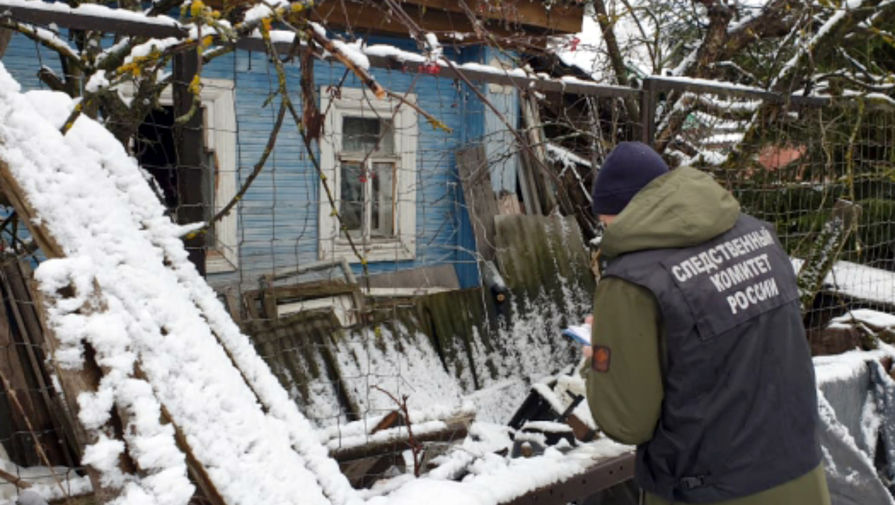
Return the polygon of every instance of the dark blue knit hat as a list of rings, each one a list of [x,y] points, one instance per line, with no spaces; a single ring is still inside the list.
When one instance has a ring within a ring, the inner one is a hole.
[[[593,185],[592,196],[592,210],[594,214],[611,215],[619,214],[639,190],[655,178],[668,172],[669,168],[657,152],[647,145],[640,142],[621,142],[609,153],[601,167]]]

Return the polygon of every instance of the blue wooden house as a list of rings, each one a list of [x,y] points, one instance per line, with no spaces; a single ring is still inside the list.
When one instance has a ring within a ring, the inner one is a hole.
[[[315,100],[324,118],[322,134],[308,153],[294,123],[287,118],[268,161],[234,211],[216,223],[208,239],[204,265],[209,283],[218,288],[256,286],[262,277],[332,265],[347,265],[345,275],[369,275],[370,286],[405,294],[480,286],[475,239],[457,166],[456,152],[470,146],[483,145],[494,194],[516,193],[519,158],[508,124],[515,126],[519,118],[519,99],[516,87],[478,81],[469,85],[420,60],[421,46],[375,2],[322,2],[314,14],[334,38],[365,41],[351,51],[390,65],[371,65],[370,72],[392,95],[377,99],[342,63],[315,59],[313,72]],[[203,193],[209,217],[231,200],[262,156],[275,120],[278,102],[269,103],[278,80],[265,53],[242,49],[215,59],[201,69],[205,159],[209,168]],[[436,34],[447,59],[470,67],[512,65],[512,53],[492,47],[478,37],[466,11],[451,1],[421,0],[401,3],[423,30]],[[495,2],[468,2],[491,35],[525,34],[543,45],[549,36],[579,31],[582,6],[526,0]],[[162,94],[159,111],[146,118],[140,139],[131,147],[157,183],[161,197],[173,208],[177,203],[170,174],[174,156],[168,144],[173,118],[170,91]],[[2,56],[2,64],[27,90],[44,87],[36,74],[43,65],[61,73],[56,54],[17,33]],[[297,58],[285,61],[288,84],[297,107],[301,107],[300,66]],[[436,125],[417,111],[417,106],[438,120]],[[124,86],[118,91],[124,98],[131,92]],[[495,107],[484,106],[481,95]]]

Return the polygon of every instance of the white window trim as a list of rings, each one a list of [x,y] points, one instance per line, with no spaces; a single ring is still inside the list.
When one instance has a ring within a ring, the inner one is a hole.
[[[231,201],[237,190],[237,158],[236,147],[237,143],[235,109],[235,88],[232,80],[222,79],[201,78],[200,100],[203,106],[203,125],[205,149],[215,152],[218,164],[218,177],[214,200],[215,204],[215,214]],[[222,273],[235,271],[238,267],[237,207],[215,224],[215,246],[206,251],[205,267],[207,273]],[[164,89],[159,98],[160,105],[167,106],[173,105],[172,88],[169,86]],[[120,95],[128,100],[134,96],[133,85],[120,86]]]
[[[337,149],[342,146],[342,118],[346,116],[394,118],[394,149],[401,162],[397,170],[397,204],[396,233],[394,238],[356,239],[355,244],[366,261],[410,260],[415,258],[416,247],[416,196],[418,125],[417,113],[413,108],[393,98],[379,99],[362,89],[342,88],[339,97],[332,97],[325,88],[321,88],[321,110],[327,111],[324,126],[324,135],[320,143],[320,164],[328,186],[339,209],[341,183]],[[354,254],[348,241],[340,232],[338,219],[333,214],[323,181],[321,180],[318,219],[318,259],[325,260],[343,257],[352,263],[358,263],[362,260]],[[405,94],[405,101],[416,103],[416,94]]]

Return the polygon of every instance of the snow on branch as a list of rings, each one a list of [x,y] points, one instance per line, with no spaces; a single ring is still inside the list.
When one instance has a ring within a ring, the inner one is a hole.
[[[83,62],[77,51],[55,33],[47,29],[28,24],[5,19],[0,14],[0,28],[6,28],[20,33],[48,48],[55,51],[65,58],[73,65],[77,68],[84,68]]]

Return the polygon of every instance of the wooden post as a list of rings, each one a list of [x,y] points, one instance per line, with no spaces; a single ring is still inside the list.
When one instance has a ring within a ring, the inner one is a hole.
[[[176,215],[178,224],[187,224],[201,222],[207,219],[205,208],[212,200],[202,193],[207,169],[204,153],[202,108],[197,107],[185,121],[174,120],[174,140],[177,159],[177,182],[178,204]],[[176,54],[173,63],[173,102],[175,118],[181,119],[191,112],[197,98],[190,90],[190,85],[198,75],[199,55],[194,50]],[[201,275],[205,277],[205,264],[206,238],[205,234],[198,234],[184,239],[189,258]]]
[[[549,215],[557,205],[556,192],[563,189],[556,186],[553,179],[548,171],[551,169],[546,157],[546,140],[541,123],[537,100],[529,93],[520,93],[520,105],[522,112],[523,123],[525,127],[525,140],[528,144],[528,149],[523,149],[524,157],[528,163],[529,179],[532,185],[530,191],[538,200],[540,210],[537,214]]]
[[[486,261],[494,259],[494,217],[498,212],[497,200],[492,189],[486,155],[484,147],[480,144],[456,152],[457,167],[469,217],[474,233],[477,251],[482,259]]]

